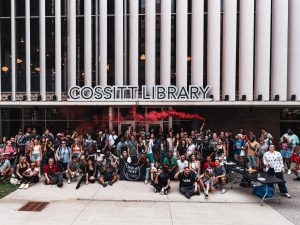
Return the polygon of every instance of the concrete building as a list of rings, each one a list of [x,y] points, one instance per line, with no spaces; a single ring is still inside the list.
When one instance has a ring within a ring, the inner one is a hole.
[[[155,110],[160,111],[172,108],[181,111],[200,114],[206,118],[208,126],[215,129],[237,129],[241,127],[256,130],[266,126],[276,137],[289,126],[300,132],[300,24],[300,0],[294,0],[54,0],[0,0],[0,66],[1,70],[0,89],[0,136],[12,135],[20,128],[35,127],[41,130],[48,127],[55,131],[60,129],[75,128],[81,123],[93,123],[96,130],[105,127],[122,129],[129,124],[137,125],[134,117],[120,121],[120,116],[129,115],[131,106],[135,105],[142,114]],[[68,96],[69,88],[76,86],[94,87],[98,85],[104,86],[138,86],[140,91],[144,84],[149,93],[154,86],[175,86],[179,88],[194,85],[203,87],[210,86],[209,101],[198,100],[182,101],[153,99],[149,100],[140,99],[128,100],[118,99],[103,101],[75,101]],[[160,126],[164,129],[197,126],[201,123],[173,118],[159,121],[141,121],[147,129]]]

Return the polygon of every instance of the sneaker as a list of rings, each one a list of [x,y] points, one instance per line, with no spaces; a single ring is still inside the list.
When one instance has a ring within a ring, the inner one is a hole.
[[[106,181],[103,185],[103,187],[107,187],[108,185],[108,183]]]
[[[67,183],[70,184],[71,183],[71,179],[68,179]]]
[[[200,191],[198,191],[194,194],[200,196]]]
[[[154,193],[157,193],[158,192],[156,188],[154,188]]]
[[[165,194],[164,191],[161,191],[160,194],[163,195]]]
[[[114,184],[112,182],[108,182],[108,185],[112,186]]]
[[[19,187],[19,189],[23,189],[25,185],[23,182]]]
[[[28,189],[29,188],[29,184],[27,182],[24,186],[24,189]]]
[[[168,191],[166,189],[164,192],[165,195],[168,195]]]
[[[77,184],[76,189],[79,189],[80,188],[80,184]]]
[[[148,184],[148,180],[144,180],[146,181],[143,183]]]
[[[226,189],[222,189],[221,194],[224,194],[226,191]]]
[[[205,197],[206,200],[208,198],[208,194],[206,192]]]
[[[284,196],[287,198],[292,198],[292,197],[289,193],[285,193]]]
[[[291,169],[289,169],[287,173],[289,176],[291,173]]]
[[[297,177],[292,180],[296,181],[300,181],[300,177]]]
[[[58,185],[57,183],[57,187],[61,188],[62,186],[63,188],[63,183],[59,183]]]

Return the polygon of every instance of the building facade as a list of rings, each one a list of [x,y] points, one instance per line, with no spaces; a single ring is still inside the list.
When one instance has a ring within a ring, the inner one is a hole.
[[[21,0],[0,0],[0,66],[1,70],[0,89],[0,136],[11,135],[20,128],[35,127],[42,129],[48,127],[54,130],[90,126],[96,129],[107,127],[122,129],[129,124],[137,125],[136,117],[129,116],[133,105],[143,114],[152,111],[163,111],[172,108],[179,111],[199,114],[205,117],[208,125],[213,129],[237,129],[242,126],[253,131],[267,126],[277,137],[289,126],[300,132],[300,25],[300,0]],[[110,87],[134,86],[138,88],[137,95],[141,95],[142,86],[146,86],[147,93],[157,86],[182,88],[191,86],[210,87],[206,100],[201,99],[184,101],[171,99],[160,100],[156,98],[146,100],[141,98],[134,99],[84,100],[77,101],[69,97],[69,89],[75,86],[82,87]],[[164,129],[200,126],[201,122],[171,118],[155,121],[138,121],[147,128],[160,127]]]

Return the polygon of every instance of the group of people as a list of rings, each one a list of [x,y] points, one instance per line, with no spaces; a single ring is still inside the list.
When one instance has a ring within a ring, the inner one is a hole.
[[[232,161],[251,169],[263,170],[273,176],[283,179],[286,165],[288,175],[293,172],[296,176],[295,180],[300,180],[300,154],[299,139],[290,128],[281,138],[279,144],[274,141],[272,135],[263,128],[259,136],[255,136],[253,132],[246,132],[241,128],[236,136],[231,130],[224,132],[214,133],[208,129],[204,130],[204,123],[199,130],[193,130],[189,133],[183,129],[177,132],[171,130],[166,134],[159,130],[151,129],[148,133],[142,128],[136,132],[130,125],[124,133],[120,132],[104,130],[98,132],[94,137],[88,133],[69,132],[69,131],[53,134],[47,129],[41,134],[35,129],[28,128],[24,134],[22,130],[14,137],[9,138],[4,137],[0,145],[0,181],[12,176],[21,184],[19,188],[26,189],[32,184],[40,181],[42,177],[46,185],[56,185],[63,188],[64,179],[68,183],[77,182],[76,189],[80,188],[81,184],[98,183],[104,187],[111,186],[119,179],[120,168],[125,164],[129,164],[141,166],[146,169],[144,178],[145,184],[152,183],[155,192],[167,195],[171,188],[171,180],[179,180],[180,192],[188,199],[195,195],[199,195],[202,190],[206,199],[210,191],[219,189],[222,194],[226,193],[227,173],[226,162]],[[290,198],[285,184],[280,184],[279,189],[284,196]],[[281,150],[275,152],[275,147]]]

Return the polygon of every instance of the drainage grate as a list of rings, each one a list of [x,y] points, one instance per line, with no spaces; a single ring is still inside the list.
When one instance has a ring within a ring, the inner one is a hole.
[[[29,211],[40,212],[50,203],[48,202],[29,202],[27,203],[18,210],[19,211]]]

